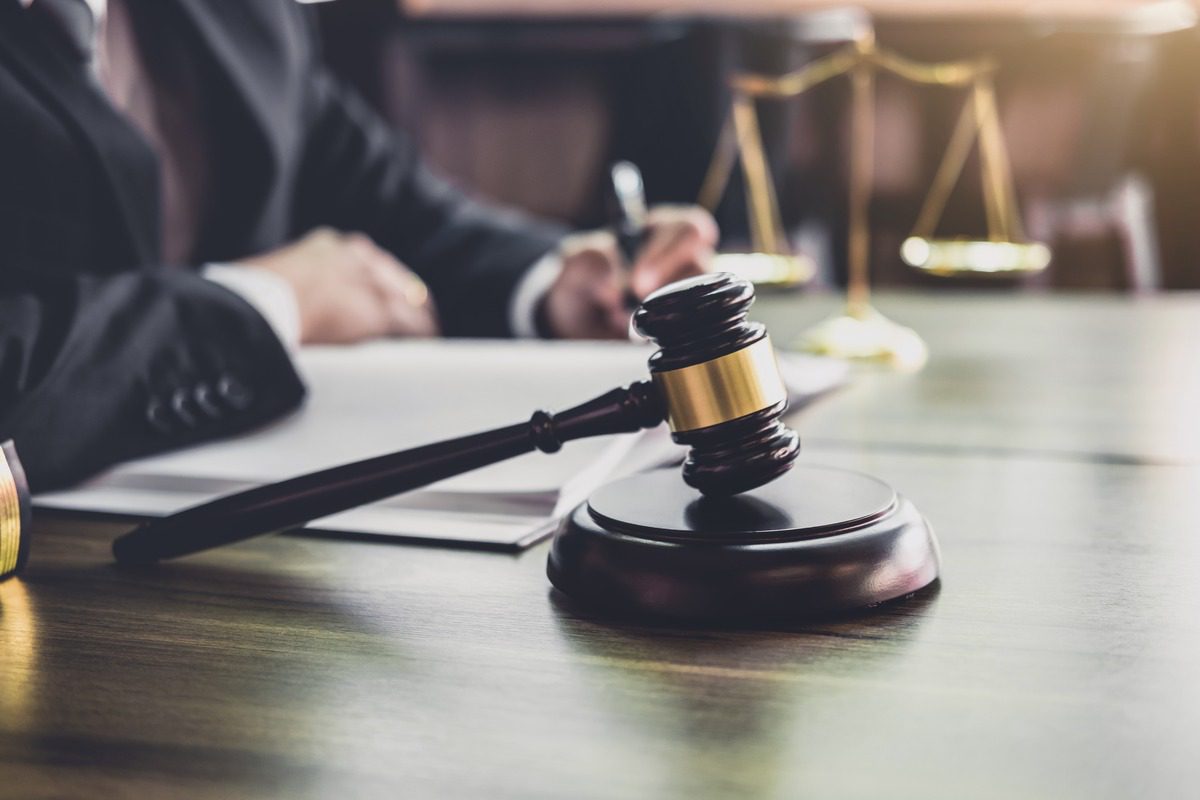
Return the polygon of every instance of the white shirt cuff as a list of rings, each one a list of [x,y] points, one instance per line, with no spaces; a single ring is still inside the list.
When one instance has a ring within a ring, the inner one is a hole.
[[[299,349],[301,330],[299,307],[294,291],[285,279],[266,270],[250,266],[237,266],[222,264],[208,264],[203,267],[202,274],[204,278],[220,285],[238,295],[248,303],[262,316],[285,347],[292,353]]]
[[[520,338],[534,338],[539,335],[536,324],[536,314],[538,305],[557,279],[562,268],[562,262],[557,251],[551,251],[532,265],[520,280],[512,296],[509,308],[510,327],[514,336]]]

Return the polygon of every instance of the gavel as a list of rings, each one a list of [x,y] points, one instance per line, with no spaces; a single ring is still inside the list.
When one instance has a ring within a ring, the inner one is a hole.
[[[31,504],[28,484],[13,441],[2,441],[0,445],[0,581],[20,573],[28,560],[32,535],[31,526]]]
[[[712,273],[672,284],[648,296],[632,317],[636,330],[659,345],[649,360],[650,379],[611,391],[557,414],[537,410],[527,422],[342,465],[226,496],[142,525],[114,541],[113,553],[118,562],[142,564],[189,554],[298,525],[536,450],[553,454],[571,440],[649,429],[667,421],[674,441],[689,448],[682,470],[682,480],[706,497],[729,497],[769,484],[792,468],[801,448],[798,435],[781,421],[789,400],[765,326],[746,320],[755,295],[751,284],[728,273]]]

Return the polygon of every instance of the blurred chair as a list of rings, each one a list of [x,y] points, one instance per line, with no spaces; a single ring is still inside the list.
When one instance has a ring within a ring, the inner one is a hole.
[[[1125,286],[1133,291],[1152,291],[1163,285],[1152,185],[1136,170],[1135,136],[1147,130],[1146,98],[1156,73],[1161,37],[1194,24],[1194,15],[1163,14],[1161,6],[1147,6],[1140,12],[1058,28],[1054,38],[1062,52],[1044,66],[1071,64],[1080,82],[1074,143],[1067,173],[1060,184],[1032,196],[1025,202],[1031,235],[1053,244],[1068,239],[1114,235],[1119,243]],[[1059,275],[1059,279],[1072,282],[1082,279]]]

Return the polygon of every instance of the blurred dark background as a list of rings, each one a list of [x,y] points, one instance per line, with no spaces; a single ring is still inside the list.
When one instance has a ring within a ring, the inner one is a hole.
[[[991,54],[1001,63],[997,81],[1002,121],[1029,234],[1053,245],[1054,263],[1042,276],[990,284],[1131,290],[1200,288],[1200,213],[1194,200],[1200,190],[1200,36],[1194,28],[1127,13],[1056,21],[889,15],[874,18],[854,9],[794,17],[720,18],[604,15],[554,17],[493,15],[484,1],[479,14],[415,14],[393,0],[339,0],[316,6],[330,63],[390,119],[417,137],[428,159],[470,191],[583,227],[605,223],[605,167],[617,158],[631,158],[642,167],[652,202],[695,202],[728,105],[727,76],[740,69],[785,73],[843,44],[865,25],[872,25],[881,45],[926,62]],[[849,86],[844,79],[830,82],[791,102],[759,104],[763,129],[786,225],[822,263],[828,280],[844,275],[844,226]],[[908,270],[896,256],[931,182],[965,95],[961,90],[915,86],[884,76],[878,86],[872,273],[877,286],[945,285],[945,281]],[[977,163],[973,155],[942,223],[947,234],[984,232]],[[747,229],[738,174],[716,214],[728,241],[743,240]]]

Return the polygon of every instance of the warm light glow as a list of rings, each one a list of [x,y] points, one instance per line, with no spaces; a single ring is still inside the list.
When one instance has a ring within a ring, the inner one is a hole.
[[[795,286],[806,283],[811,280],[815,273],[815,265],[810,258],[800,255],[783,255],[764,253],[724,253],[716,256],[713,266],[715,271],[729,272],[756,285]]]
[[[1050,264],[1051,250],[1045,244],[1001,241],[958,239],[929,239],[922,237],[910,237],[901,245],[901,258],[910,266],[938,275],[1027,273],[1040,272]]]
[[[19,578],[0,583],[0,661],[3,665],[4,680],[0,680],[0,715],[7,721],[19,720],[27,714],[33,694],[36,667],[37,641],[36,619],[26,586]]]
[[[798,343],[799,349],[819,355],[882,364],[901,371],[918,371],[924,366],[928,358],[928,350],[922,339],[912,330],[891,321],[868,306],[857,315],[848,313],[825,320],[807,331]]]

